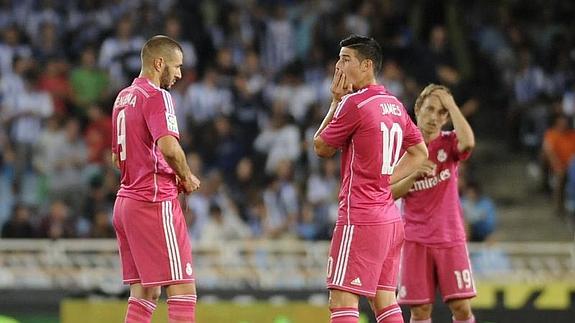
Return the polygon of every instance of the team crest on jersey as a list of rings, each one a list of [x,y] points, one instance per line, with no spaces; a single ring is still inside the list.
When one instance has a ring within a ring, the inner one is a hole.
[[[170,113],[166,112],[166,117],[167,127],[169,131],[174,132],[179,134],[178,128],[177,121],[175,114]]]
[[[444,149],[440,149],[437,154],[437,159],[439,162],[443,162],[446,161],[447,157],[447,154]]]
[[[193,271],[192,267],[190,263],[186,263],[186,272],[188,276],[191,276],[193,272]]]
[[[407,294],[407,290],[406,290],[405,286],[400,285],[402,286],[399,287],[398,294],[398,298],[405,298]]]

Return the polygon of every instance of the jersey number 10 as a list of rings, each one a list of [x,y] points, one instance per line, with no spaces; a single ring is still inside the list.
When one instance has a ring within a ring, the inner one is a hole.
[[[401,126],[397,123],[393,123],[393,124],[390,130],[385,123],[381,122],[381,129],[383,136],[382,141],[383,145],[382,150],[382,162],[381,175],[392,175],[394,168],[398,163],[403,136]]]
[[[126,133],[125,110],[123,109],[118,113],[117,118],[117,124],[116,122],[117,130],[117,142],[119,153],[119,157],[120,161],[122,161],[126,160]]]

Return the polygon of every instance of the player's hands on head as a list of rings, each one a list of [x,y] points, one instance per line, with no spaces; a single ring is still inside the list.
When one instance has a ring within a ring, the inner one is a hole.
[[[445,108],[449,110],[453,108],[457,108],[457,106],[451,93],[447,91],[442,89],[439,89],[433,92],[440,100],[440,101]]]
[[[423,164],[421,164],[417,170],[416,169],[415,174],[416,178],[417,178],[425,176],[435,176],[436,168],[436,164],[429,160],[425,160]]]
[[[347,82],[346,76],[341,69],[336,68],[335,71],[331,86],[331,91],[333,100],[339,102],[344,95],[348,94],[353,92],[353,85]]]

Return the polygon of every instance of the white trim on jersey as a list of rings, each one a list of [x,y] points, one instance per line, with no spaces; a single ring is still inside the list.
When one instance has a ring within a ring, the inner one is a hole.
[[[180,256],[179,247],[177,241],[173,224],[173,220],[172,201],[162,201],[162,214],[163,226],[169,258],[171,275],[173,280],[179,280],[183,279]]]
[[[351,223],[350,219],[351,217],[350,205],[351,199],[353,175],[353,167],[355,151],[354,142],[355,141],[351,140],[351,146],[352,152],[349,169],[350,171],[350,175],[348,191],[347,198],[347,224],[350,225]]]
[[[367,91],[368,88],[364,88],[364,89],[358,91],[354,93],[349,94],[343,97],[341,101],[338,105],[334,114],[334,118],[337,118],[346,101],[351,97],[362,93],[366,91]]]
[[[347,267],[351,243],[352,242],[354,226],[352,225],[344,225],[343,228],[342,238],[339,249],[337,262],[336,265],[335,274],[332,281],[334,285],[342,286],[344,282],[344,279]]]
[[[143,95],[144,95],[145,98],[149,98],[149,94],[142,88],[137,85],[133,85],[134,88]]]
[[[166,91],[162,89],[161,91],[163,98],[165,107],[167,112],[171,114],[175,114],[175,111],[172,102],[170,94]]]
[[[375,99],[380,98],[390,98],[394,99],[394,100],[399,102],[397,98],[393,96],[389,95],[375,95],[373,96],[372,96],[358,104],[358,108],[361,108],[368,103]]]
[[[156,142],[153,143],[152,152],[154,156],[154,173],[153,177],[154,183],[154,193],[153,202],[156,202],[158,190],[157,178],[158,166],[158,158],[156,152]]]
[[[162,90],[161,88],[157,86],[148,79],[146,77],[146,80],[150,86],[154,87],[153,88],[158,90]]]

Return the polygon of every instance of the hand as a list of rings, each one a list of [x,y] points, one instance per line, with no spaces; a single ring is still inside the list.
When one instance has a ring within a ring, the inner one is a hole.
[[[453,109],[458,109],[458,107],[454,100],[453,95],[447,91],[442,89],[437,89],[439,90],[434,91],[434,93],[440,100],[440,101],[445,108],[449,111]]]
[[[346,84],[346,77],[344,73],[340,69],[336,68],[332,82],[330,90],[331,90],[333,100],[337,102],[341,101],[341,98],[345,95],[353,92],[353,88],[352,84]]]
[[[424,176],[435,176],[436,170],[436,164],[432,162],[429,160],[425,160],[423,164],[421,164],[419,168],[414,172],[414,176],[417,178]]]
[[[200,188],[200,181],[195,175],[191,174],[188,178],[181,179],[178,177],[176,177],[177,181],[178,189],[179,192],[183,192],[185,194],[190,194]]]

